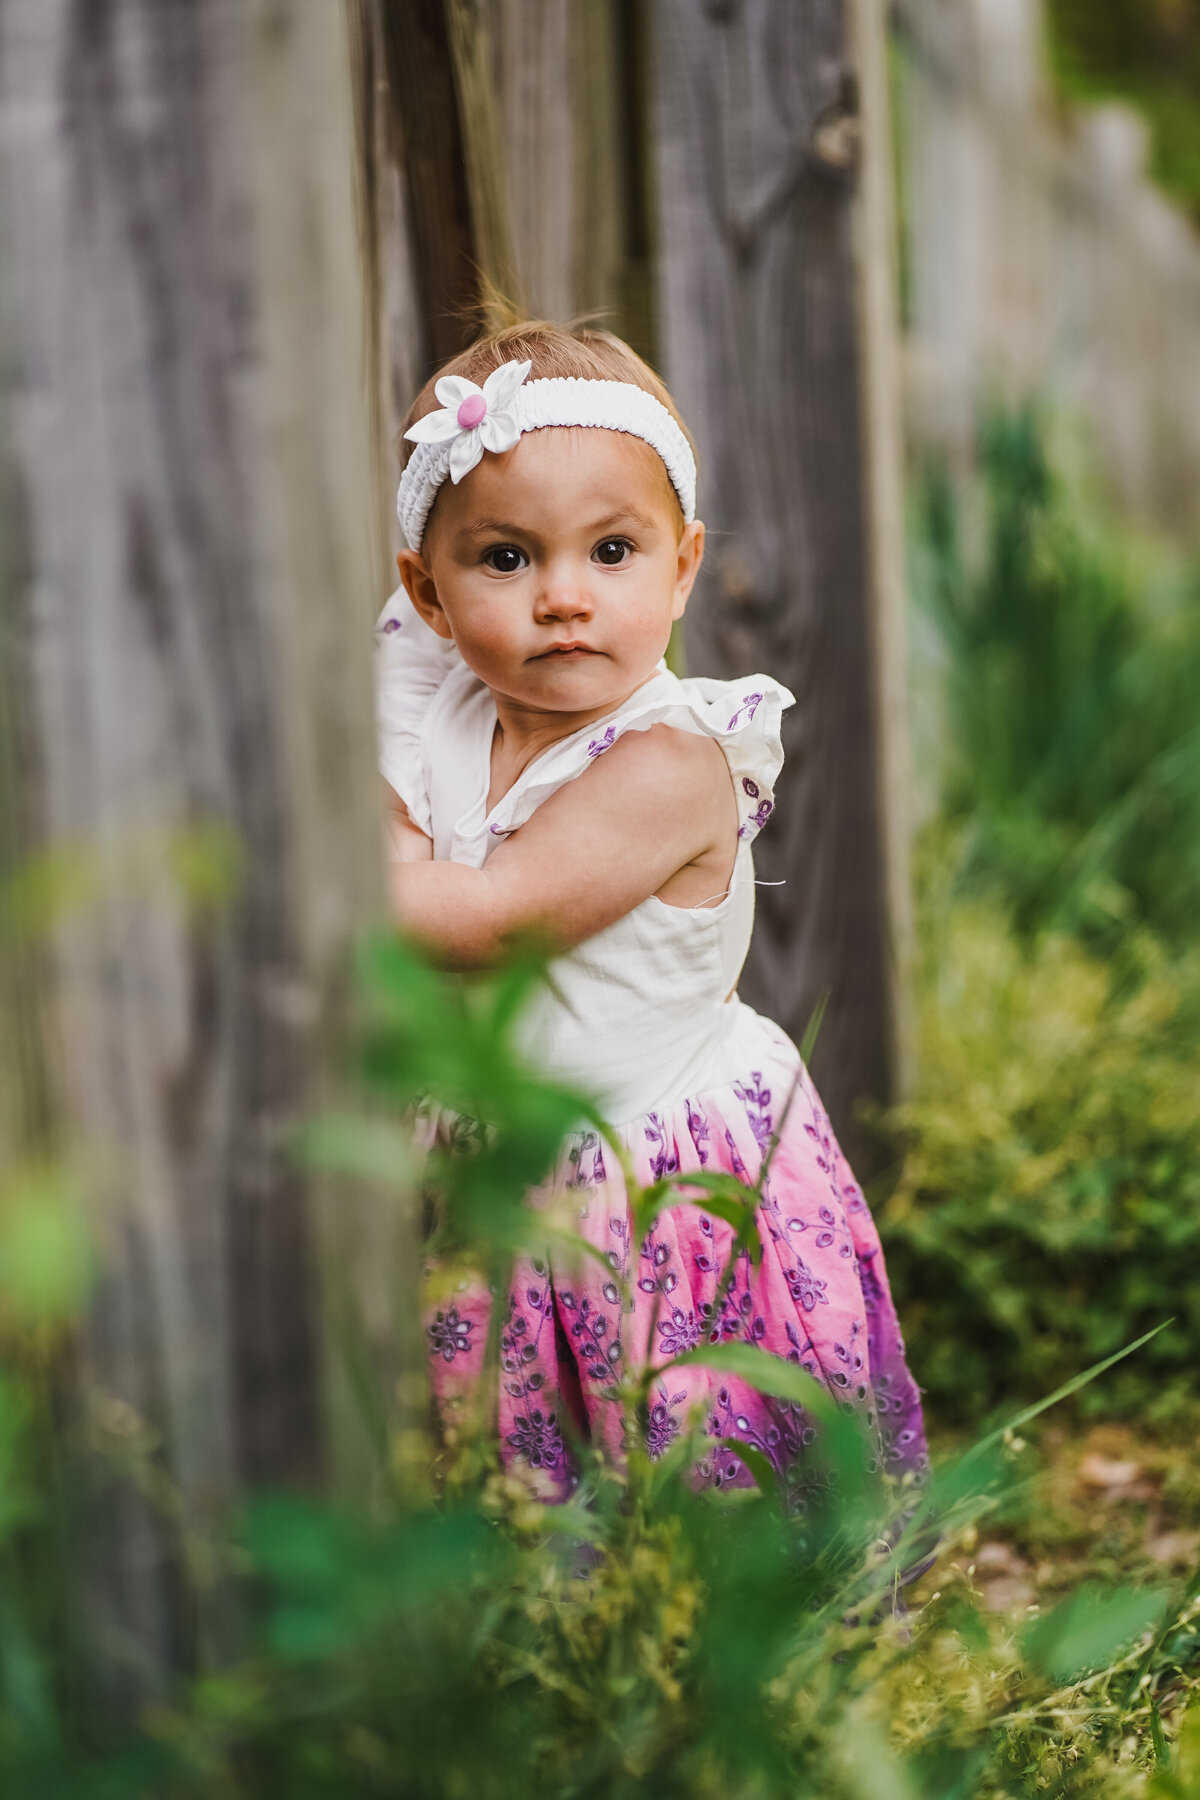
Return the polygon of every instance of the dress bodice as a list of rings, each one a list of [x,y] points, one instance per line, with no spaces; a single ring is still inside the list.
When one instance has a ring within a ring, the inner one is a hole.
[[[547,984],[522,1021],[523,1041],[530,1058],[549,1073],[598,1096],[613,1123],[624,1122],[740,1074],[753,1054],[745,1039],[763,1023],[733,995],[750,940],[754,908],[753,839],[772,812],[774,783],[782,762],[780,718],[793,696],[765,675],[733,682],[678,678],[662,667],[617,709],[538,756],[492,809],[487,804],[496,710],[490,692],[414,612],[402,592],[392,597],[379,622],[381,769],[415,820],[433,839],[435,857],[477,867],[554,792],[583,773],[627,732],[663,724],[714,739],[726,755],[738,804],[738,845],[730,888],[715,903],[685,910],[651,897],[616,922],[552,961]],[[653,829],[653,820],[631,819],[630,830]]]

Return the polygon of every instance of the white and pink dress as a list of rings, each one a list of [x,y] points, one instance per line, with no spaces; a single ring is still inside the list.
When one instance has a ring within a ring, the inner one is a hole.
[[[499,1427],[502,1462],[524,1467],[547,1499],[566,1495],[575,1482],[571,1443],[589,1435],[619,1455],[622,1420],[610,1387],[626,1359],[664,1364],[702,1341],[746,1341],[802,1366],[865,1419],[886,1472],[919,1475],[928,1463],[919,1394],[907,1367],[877,1231],[797,1050],[783,1032],[735,997],[755,911],[751,842],[771,815],[787,689],[764,675],[729,681],[678,678],[663,668],[613,713],[543,752],[492,809],[487,806],[495,709],[490,693],[397,593],[378,622],[380,767],[418,825],[432,837],[435,857],[477,867],[553,793],[581,775],[625,733],[661,724],[712,738],[727,758],[739,803],[739,844],[730,888],[712,904],[687,911],[653,898],[551,963],[551,978],[523,1025],[526,1053],[545,1071],[596,1096],[643,1184],[677,1171],[724,1170],[753,1185],[776,1134],[758,1218],[764,1253],[757,1268],[741,1256],[728,1291],[717,1294],[733,1230],[695,1202],[665,1208],[641,1243],[633,1243],[622,1169],[603,1138],[582,1131],[566,1145],[552,1185],[570,1192],[578,1228],[604,1255],[564,1269],[543,1258],[514,1267],[501,1339]],[[761,1396],[744,1383],[695,1365],[655,1382],[644,1427],[649,1454],[658,1457],[699,1411],[715,1443],[698,1474],[720,1485],[749,1481],[745,1466],[717,1440],[740,1439],[766,1455],[786,1484],[798,1471],[813,1428],[802,1408]],[[491,1300],[485,1289],[466,1286],[427,1319],[432,1383],[438,1406],[451,1409],[481,1373]],[[624,1277],[635,1299],[629,1314],[614,1276]],[[651,817],[630,819],[631,831],[654,831]]]

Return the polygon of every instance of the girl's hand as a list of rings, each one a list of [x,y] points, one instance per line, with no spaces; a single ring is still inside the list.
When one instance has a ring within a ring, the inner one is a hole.
[[[662,726],[627,733],[587,771],[550,796],[519,830],[497,847],[482,870],[422,857],[393,868],[392,893],[395,921],[448,968],[491,967],[525,946],[553,954],[569,949],[625,916],[652,895],[681,908],[719,903],[731,879],[737,846],[737,808],[726,758],[715,741]]]

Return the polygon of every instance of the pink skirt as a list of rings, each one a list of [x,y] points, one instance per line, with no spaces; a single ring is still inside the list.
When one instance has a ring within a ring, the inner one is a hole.
[[[482,1398],[492,1399],[502,1465],[522,1472],[540,1498],[565,1500],[578,1482],[574,1447],[588,1438],[620,1461],[624,1415],[612,1388],[627,1365],[660,1367],[704,1341],[749,1343],[807,1369],[843,1406],[859,1413],[881,1470],[919,1480],[929,1465],[918,1388],[910,1374],[874,1221],[836,1141],[813,1084],[793,1047],[781,1036],[746,1077],[649,1114],[616,1132],[642,1184],[694,1170],[725,1171],[753,1186],[777,1131],[757,1219],[764,1253],[757,1267],[742,1253],[723,1294],[717,1291],[733,1242],[733,1227],[706,1212],[702,1200],[665,1207],[640,1243],[633,1243],[623,1174],[609,1146],[594,1134],[580,1134],[567,1145],[557,1176],[535,1204],[570,1203],[574,1228],[602,1253],[602,1259],[524,1258],[514,1265],[499,1340],[498,1395],[480,1395],[492,1297],[482,1282],[465,1280],[430,1306],[426,1319],[433,1397],[447,1431]],[[714,1447],[697,1465],[696,1478],[719,1486],[750,1484],[749,1470],[719,1439],[741,1440],[769,1458],[786,1490],[803,1482],[804,1453],[816,1430],[803,1407],[761,1395],[739,1379],[693,1365],[667,1369],[653,1382],[642,1428],[647,1454],[657,1460],[690,1423],[702,1421]],[[633,1293],[632,1312],[622,1305],[622,1284]]]

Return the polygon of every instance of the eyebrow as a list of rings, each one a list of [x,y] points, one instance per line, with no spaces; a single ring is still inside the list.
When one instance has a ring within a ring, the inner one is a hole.
[[[515,536],[525,534],[523,528],[511,522],[486,518],[473,520],[454,534],[457,539],[495,533],[495,534]]]
[[[607,528],[628,520],[633,522],[648,530],[655,530],[657,521],[633,507],[622,507],[591,523],[590,531],[599,533]]]
[[[454,534],[458,540],[492,534],[517,537],[530,535],[529,530],[510,521],[485,517],[472,521]],[[587,527],[588,532],[598,534],[620,523],[630,521],[647,530],[656,530],[657,523],[653,518],[633,507],[620,507],[592,522]]]

